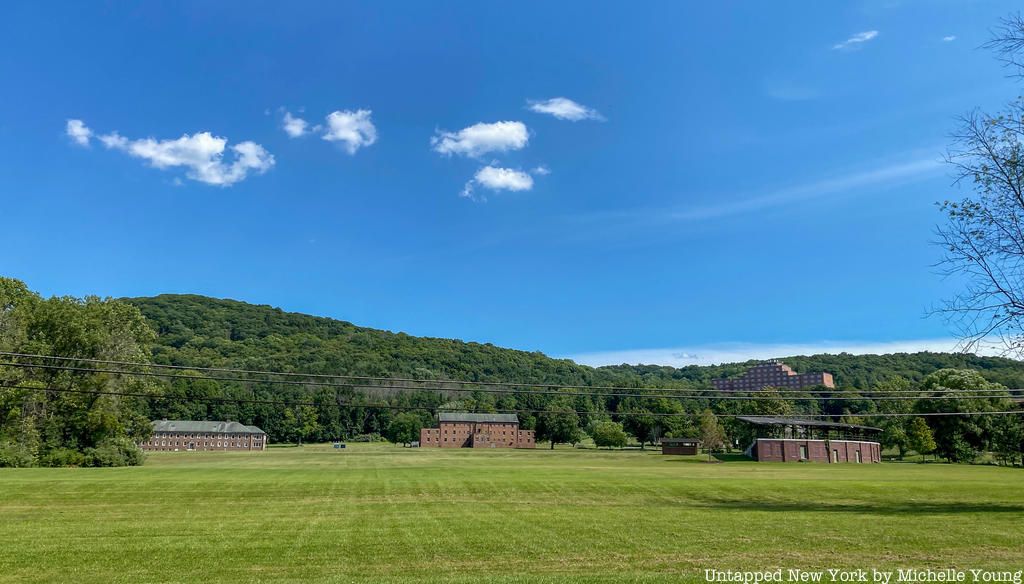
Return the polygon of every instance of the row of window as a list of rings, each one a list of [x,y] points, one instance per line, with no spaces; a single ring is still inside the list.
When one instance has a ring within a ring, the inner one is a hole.
[[[199,448],[200,444],[197,442],[193,443],[185,441],[167,440],[152,440],[149,442],[141,443],[145,446],[178,447]],[[244,442],[234,441],[203,441],[203,448],[247,448],[249,445]],[[258,447],[262,444],[260,441],[254,441],[253,446]]]

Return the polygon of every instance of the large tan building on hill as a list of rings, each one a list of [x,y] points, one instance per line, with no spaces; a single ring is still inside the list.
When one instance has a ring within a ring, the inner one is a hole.
[[[153,434],[149,440],[140,444],[141,449],[148,451],[167,451],[258,450],[266,450],[267,434],[257,427],[244,425],[238,422],[161,420],[153,422]]]
[[[778,361],[771,361],[754,366],[738,377],[729,379],[713,379],[712,384],[717,390],[736,391],[757,391],[767,387],[775,387],[793,389],[820,386],[831,388],[835,387],[832,375],[826,372],[807,373],[801,374],[797,373],[787,365]]]
[[[516,414],[454,413],[439,413],[439,428],[422,428],[420,442],[420,447],[463,448],[535,448],[535,434],[533,430],[520,430]]]

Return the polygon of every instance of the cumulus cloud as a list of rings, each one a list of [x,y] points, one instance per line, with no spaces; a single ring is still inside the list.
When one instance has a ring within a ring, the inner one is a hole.
[[[66,135],[72,139],[77,144],[81,146],[88,146],[90,143],[90,139],[94,133],[86,126],[82,120],[76,119],[68,119],[66,123]]]
[[[153,138],[129,139],[114,131],[108,134],[98,135],[97,139],[108,149],[123,151],[133,157],[142,159],[157,169],[185,168],[186,177],[210,185],[229,186],[244,179],[251,173],[262,174],[271,168],[275,162],[274,157],[260,145],[250,141],[246,141],[230,146],[231,155],[230,160],[225,160],[225,152],[228,148],[228,139],[212,135],[209,131],[183,135],[179,138],[159,140]]]
[[[294,116],[289,112],[285,111],[283,116],[282,127],[285,132],[289,137],[294,138],[300,137],[310,132],[308,121],[301,118]]]
[[[493,123],[478,123],[456,132],[439,131],[431,140],[431,145],[436,152],[447,155],[455,154],[464,156],[475,157],[492,152],[502,152],[522,149],[527,145],[529,138],[529,133],[524,123],[517,121],[500,121]]]
[[[539,166],[529,172],[515,169],[498,167],[493,165],[488,165],[478,170],[472,179],[465,184],[460,196],[484,202],[486,198],[476,195],[476,187],[481,187],[493,191],[509,191],[516,192],[533,190],[534,182],[533,174],[544,175],[551,173],[545,166]]]
[[[857,33],[842,42],[838,43],[831,48],[834,50],[839,50],[855,48],[862,44],[874,39],[879,35],[879,31],[874,30]]]
[[[344,147],[349,154],[354,154],[358,149],[369,146],[375,143],[377,139],[377,131],[371,119],[372,111],[360,109],[355,111],[345,110],[334,111],[327,116],[324,130],[323,139],[328,141],[344,143]]]
[[[942,38],[943,42],[951,42],[956,40],[958,38],[954,35],[947,35],[949,36],[945,36]]]
[[[603,121],[604,117],[596,110],[583,105],[564,97],[556,97],[545,100],[532,100],[528,101],[528,108],[535,112],[551,115],[559,119],[573,121],[577,121],[589,119]]]

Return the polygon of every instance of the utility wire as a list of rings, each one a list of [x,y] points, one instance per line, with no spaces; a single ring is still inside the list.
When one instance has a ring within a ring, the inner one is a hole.
[[[197,401],[204,402],[273,405],[305,405],[319,407],[329,406],[334,407],[399,410],[404,411],[439,411],[439,407],[363,403],[353,402],[339,402],[331,403],[296,400],[279,400],[244,398],[156,395],[139,392],[129,392],[62,388],[0,383],[1,388],[17,389],[35,392],[45,392],[107,396],[130,397],[176,401]],[[791,417],[798,418],[873,417],[962,416],[985,415],[1023,415],[1024,411],[1018,410],[1007,411],[955,412],[897,413],[873,413],[840,415],[818,414],[799,414]],[[693,417],[692,413],[622,412],[575,410],[498,409],[487,413],[573,413],[581,415],[640,416],[663,417]],[[728,418],[749,417],[767,417],[759,414],[726,414],[715,413],[716,417]]]
[[[299,377],[369,380],[394,383],[413,383],[417,385],[367,385],[319,381],[267,380],[232,377],[214,377],[184,374],[172,374],[151,372],[6,362],[0,362],[0,366],[70,371],[88,373],[104,373],[153,377],[249,383],[274,383],[284,385],[348,388],[366,390],[418,390],[427,391],[549,395],[568,396],[701,399],[728,399],[735,400],[772,398],[793,401],[870,401],[876,399],[917,399],[926,393],[948,393],[963,397],[1016,397],[1013,392],[1022,393],[1024,389],[1005,390],[1012,395],[964,395],[965,391],[983,392],[992,390],[954,390],[946,389],[928,392],[917,390],[872,390],[858,391],[858,396],[838,395],[819,397],[815,393],[844,394],[839,390],[772,390],[768,396],[754,396],[734,395],[745,392],[729,390],[681,388],[635,388],[600,386],[584,386],[489,382],[475,382],[452,380],[419,380],[396,378],[292,373],[252,370],[172,366],[97,359],[64,357],[5,352],[0,351],[0,355],[33,358],[159,368],[181,371],[191,370]],[[544,387],[583,388],[672,392],[663,394],[641,393],[574,392],[527,389],[514,390],[507,387]],[[486,388],[461,387],[445,387],[441,384],[474,385],[486,385]],[[802,394],[801,397],[775,397],[775,393]],[[876,396],[906,394],[905,398],[888,397],[884,398]],[[505,386],[507,389],[496,389],[490,386]],[[706,395],[710,393],[721,393],[721,396]]]
[[[847,395],[829,396],[812,395],[804,396],[777,396],[770,393],[759,395],[735,395],[742,392],[729,392],[719,395],[703,395],[703,390],[682,389],[670,394],[575,392],[537,390],[485,388],[454,388],[400,385],[360,385],[348,383],[312,382],[289,380],[258,380],[242,378],[211,377],[174,372],[168,373],[95,368],[10,362],[0,362],[0,367],[65,371],[80,373],[100,373],[131,376],[263,384],[277,384],[301,386],[330,387],[363,390],[457,392],[475,392],[486,393],[548,395],[582,397],[653,398],[694,399],[741,401],[764,401],[770,399],[795,402],[804,401],[892,401],[917,400],[923,397],[935,397],[952,400],[1024,397],[1004,394],[992,394],[990,390],[945,390],[949,395],[931,396],[921,395],[928,392],[915,391],[910,395],[878,396],[851,396]]]
[[[375,376],[360,376],[340,374],[322,374],[243,369],[145,363],[81,357],[72,357],[0,351],[0,356],[103,364],[112,365],[180,370],[188,370],[240,374],[268,375],[309,379],[348,379],[360,381],[405,382],[421,384],[430,383],[443,383],[482,386],[544,388],[555,389],[580,389],[620,391],[633,391],[637,390],[675,392],[682,391],[709,391],[730,392],[734,390],[680,388],[608,386],[492,381],[468,381],[448,379],[438,380]],[[781,393],[833,393],[840,390],[820,389],[775,389]],[[913,390],[874,390],[874,392],[907,391]],[[313,383],[302,383],[307,386]]]

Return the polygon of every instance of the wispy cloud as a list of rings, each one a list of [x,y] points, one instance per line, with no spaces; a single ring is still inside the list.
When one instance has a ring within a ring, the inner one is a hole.
[[[564,97],[557,97],[544,100],[528,100],[528,108],[534,112],[550,115],[562,120],[577,121],[590,119],[591,120],[604,121],[605,119],[597,110],[583,105]]]
[[[917,156],[897,162],[887,162],[874,167],[831,176],[789,187],[780,188],[762,195],[731,200],[717,204],[652,208],[648,207],[606,211],[579,215],[573,218],[578,221],[589,222],[607,221],[616,223],[620,228],[632,222],[636,227],[680,222],[718,219],[792,205],[803,202],[858,189],[885,188],[910,183],[940,174],[945,166],[938,158]]]
[[[825,341],[809,343],[774,344],[728,343],[682,347],[638,349],[584,353],[566,356],[579,363],[594,366],[626,364],[647,364],[680,367],[688,365],[710,365],[802,355],[847,353],[856,354],[881,354],[928,351],[937,352],[952,352],[957,350],[958,340],[949,338],[884,341]],[[995,346],[981,349],[980,354],[998,355],[1000,351]]]
[[[855,48],[859,48],[859,46],[878,37],[880,32],[876,30],[871,30],[857,33],[842,42],[836,44],[831,48],[834,50],[842,50]]]
[[[93,135],[91,130],[86,126],[82,120],[76,119],[68,119],[66,122],[66,135],[71,138],[73,142],[80,146],[86,147],[90,145],[90,139]]]
[[[947,35],[949,36],[944,36],[942,39],[943,42],[951,42],[956,40],[958,38],[954,35]]]
[[[820,96],[820,92],[815,88],[797,83],[786,81],[770,80],[765,83],[765,92],[767,96],[780,101],[805,101],[815,99]]]
[[[942,162],[936,158],[926,158],[890,164],[876,168],[835,176],[788,188],[781,189],[762,196],[748,198],[726,203],[673,211],[668,215],[675,220],[695,220],[715,218],[753,212],[768,208],[793,204],[801,201],[859,188],[899,184],[939,173],[943,167]]]
[[[441,154],[477,157],[487,153],[519,150],[525,147],[529,140],[529,133],[524,123],[517,121],[501,121],[493,123],[478,123],[456,132],[443,131],[439,130],[431,140],[432,149]]]
[[[229,147],[233,155],[230,161],[225,161],[225,153],[228,149],[228,139],[216,136],[207,131],[183,135],[179,138],[158,140],[153,138],[129,139],[115,132],[95,136],[107,148],[124,152],[133,157],[143,159],[156,169],[185,168],[187,178],[210,185],[229,186],[243,180],[251,173],[262,174],[271,168],[275,162],[274,157],[260,145],[248,140]],[[88,145],[89,138],[95,134],[80,120],[68,120],[67,133],[79,144]]]

